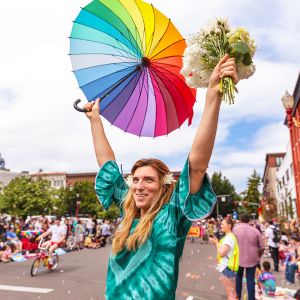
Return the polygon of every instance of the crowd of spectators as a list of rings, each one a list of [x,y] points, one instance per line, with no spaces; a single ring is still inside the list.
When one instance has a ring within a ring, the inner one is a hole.
[[[27,255],[38,250],[38,242],[36,241],[36,237],[47,230],[53,225],[55,218],[54,216],[34,216],[28,217],[24,220],[22,217],[10,216],[6,214],[0,214],[0,262],[6,263],[12,260],[13,255],[20,253],[23,255]],[[102,220],[90,217],[88,218],[62,218],[62,222],[67,226],[67,235],[63,247],[66,251],[87,248],[94,248],[92,249],[103,247],[106,245],[107,241],[112,235],[115,229],[118,224],[118,220],[112,222],[108,220]]]

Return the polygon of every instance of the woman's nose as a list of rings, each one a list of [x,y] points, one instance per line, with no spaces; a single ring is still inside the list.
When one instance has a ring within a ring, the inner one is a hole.
[[[143,189],[144,188],[144,184],[142,179],[140,179],[137,184],[137,189]]]

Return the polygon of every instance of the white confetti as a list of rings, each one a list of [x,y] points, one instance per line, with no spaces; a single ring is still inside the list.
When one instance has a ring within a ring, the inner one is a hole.
[[[65,270],[60,270],[61,273],[65,272],[63,271]]]
[[[72,291],[68,290],[68,294],[72,293],[70,292]]]
[[[195,298],[192,296],[190,296],[185,299],[187,300],[193,300]]]

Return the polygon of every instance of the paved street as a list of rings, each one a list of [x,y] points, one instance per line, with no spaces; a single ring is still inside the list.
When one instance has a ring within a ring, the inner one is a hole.
[[[53,272],[46,271],[33,278],[30,275],[31,259],[23,263],[16,263],[0,264],[0,299],[11,300],[53,299],[60,300],[100,300],[105,299],[105,282],[107,263],[111,247],[101,248],[102,249],[92,250],[86,249],[69,253],[59,257],[61,258],[59,266],[57,270]],[[181,260],[180,273],[176,299],[181,300],[185,300],[190,296],[194,296],[193,300],[209,299],[216,300],[226,299],[224,290],[218,279],[218,274],[215,269],[216,264],[215,257],[215,248],[211,245],[201,245],[199,242],[191,243],[187,241],[184,254]],[[17,287],[47,289],[27,292],[21,291],[7,291],[8,286],[14,286],[13,289]],[[277,274],[277,284],[283,287],[283,273],[282,271]]]

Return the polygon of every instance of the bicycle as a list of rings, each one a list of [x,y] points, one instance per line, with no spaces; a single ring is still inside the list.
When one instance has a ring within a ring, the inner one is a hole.
[[[48,252],[47,251],[50,245],[50,242],[46,247],[42,247],[43,238],[42,237],[39,243],[38,248],[40,250],[33,262],[31,268],[31,277],[36,276],[40,268],[42,269],[44,268],[50,270],[48,271],[52,271],[56,269],[58,265],[59,260],[58,255],[54,253],[52,256],[52,261],[50,261],[50,256]]]

